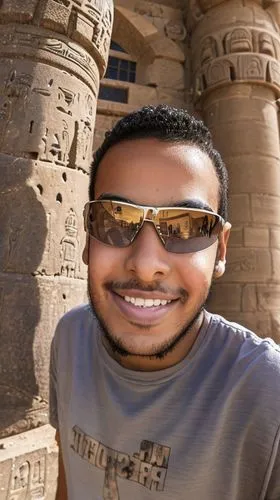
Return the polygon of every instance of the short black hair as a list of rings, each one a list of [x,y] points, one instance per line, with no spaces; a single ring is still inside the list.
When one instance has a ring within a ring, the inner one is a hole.
[[[192,144],[200,148],[211,160],[216,171],[220,186],[218,213],[227,221],[228,203],[228,176],[226,168],[220,154],[214,148],[210,131],[203,122],[188,114],[186,110],[182,109],[178,109],[165,104],[161,104],[156,106],[148,105],[120,119],[110,131],[106,132],[105,138],[101,146],[95,152],[91,168],[90,177],[89,196],[90,200],[94,200],[95,181],[98,168],[101,161],[108,150],[114,145],[122,141],[144,138],[156,138],[162,141]]]

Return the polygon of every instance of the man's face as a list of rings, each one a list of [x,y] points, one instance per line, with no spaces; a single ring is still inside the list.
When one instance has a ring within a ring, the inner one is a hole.
[[[110,247],[92,238],[88,238],[88,244],[84,252],[84,258],[88,265],[89,293],[91,302],[107,336],[118,351],[137,357],[141,370],[141,361],[152,356],[156,359],[159,367],[162,355],[173,356],[172,365],[181,358],[185,342],[185,351],[188,346],[188,327],[199,320],[200,313],[209,292],[216,260],[224,261],[228,231],[222,233],[219,240],[207,249],[193,253],[177,254],[166,251],[151,223],[146,221],[133,243],[125,248]],[[114,195],[144,206],[172,206],[179,202],[185,202],[196,208],[209,206],[214,212],[218,212],[219,196],[219,183],[212,163],[208,156],[195,146],[165,142],[148,138],[121,142],[108,150],[99,166],[96,180],[95,199],[105,195]],[[141,307],[139,299],[150,299],[156,301],[154,307]]]

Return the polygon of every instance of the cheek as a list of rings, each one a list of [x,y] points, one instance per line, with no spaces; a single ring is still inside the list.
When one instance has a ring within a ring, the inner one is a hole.
[[[207,249],[207,250],[190,254],[186,258],[186,262],[180,265],[181,271],[180,273],[183,280],[187,289],[189,288],[197,293],[203,290],[210,285],[212,278],[213,271],[215,262],[216,250],[211,249]]]
[[[89,248],[89,275],[91,279],[91,285],[96,286],[104,285],[103,283],[113,278],[112,277],[117,275],[119,270],[122,266],[124,249],[120,249],[112,248],[101,243],[95,240],[91,240]]]

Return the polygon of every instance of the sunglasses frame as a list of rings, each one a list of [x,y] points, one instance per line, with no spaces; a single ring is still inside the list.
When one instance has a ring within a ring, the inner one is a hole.
[[[155,217],[157,216],[158,212],[166,210],[170,211],[174,210],[180,210],[191,213],[193,212],[200,213],[205,215],[209,215],[216,218],[216,222],[212,229],[213,230],[216,225],[219,224],[221,225],[221,229],[217,236],[217,240],[219,235],[222,231],[225,224],[225,220],[218,214],[214,212],[207,210],[195,208],[184,207],[178,206],[156,207],[139,205],[132,203],[117,200],[108,198],[109,199],[104,198],[90,201],[85,204],[83,212],[84,224],[84,229],[87,234],[91,237],[101,242],[107,246],[114,246],[117,248],[124,248],[130,246],[138,235],[144,224],[144,222],[151,222],[154,226],[157,233],[165,249],[166,249],[166,242],[163,237],[158,227],[155,222]],[[141,224],[139,228],[131,240],[129,244],[123,247],[119,247],[103,242],[94,236],[90,234],[88,230],[87,223],[90,206],[97,203],[101,203],[104,202],[108,202],[115,203],[138,209],[140,209],[144,212],[144,216]],[[186,238],[185,241],[187,241],[192,238]],[[172,253],[176,253],[169,250],[166,250]],[[146,215],[150,214],[149,219]],[[214,242],[209,245],[210,247]],[[188,253],[187,251],[182,253]]]

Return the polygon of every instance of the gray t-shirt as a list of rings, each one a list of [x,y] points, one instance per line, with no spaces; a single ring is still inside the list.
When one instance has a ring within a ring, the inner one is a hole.
[[[239,325],[228,322],[219,316],[206,313],[204,323],[193,347],[183,361],[170,368],[155,372],[138,372],[124,368],[108,355],[102,344],[100,327],[89,306],[81,306],[66,314],[59,322],[52,346],[50,373],[50,423],[59,429],[66,473],[69,500],[280,500],[280,348],[269,339],[261,339]]]

